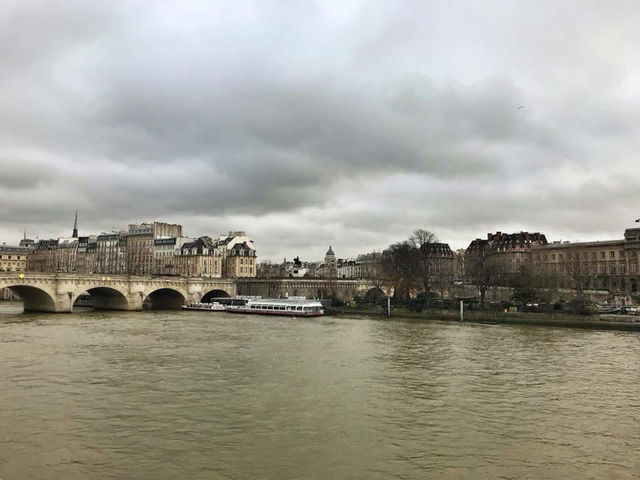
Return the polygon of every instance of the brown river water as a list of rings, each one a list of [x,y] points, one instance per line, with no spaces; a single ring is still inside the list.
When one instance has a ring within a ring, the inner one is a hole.
[[[640,337],[639,333],[521,326],[502,326],[433,322],[416,323],[368,318],[325,317],[317,319],[242,316],[222,313],[166,311],[150,312],[77,312],[73,314],[22,314],[18,304],[0,303],[0,480],[33,479],[373,479],[640,479]]]

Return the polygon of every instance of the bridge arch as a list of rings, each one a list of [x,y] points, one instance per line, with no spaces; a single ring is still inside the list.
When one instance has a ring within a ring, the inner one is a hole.
[[[116,288],[107,286],[94,286],[81,291],[76,292],[72,299],[72,306],[74,305],[79,296],[86,292],[89,293],[95,309],[104,310],[129,310],[130,308],[129,302],[125,293]]]
[[[15,293],[22,299],[24,306],[24,311],[29,312],[33,311],[38,312],[56,312],[56,303],[53,295],[49,292],[43,289],[29,285],[22,285],[3,285],[4,288],[8,288]]]
[[[157,287],[146,292],[143,296],[143,309],[178,309],[187,302],[187,293],[175,287]]]
[[[368,289],[364,295],[364,299],[365,301],[370,303],[374,303],[381,299],[382,298],[387,297],[385,293],[381,288],[377,287],[373,287],[373,288]]]
[[[230,297],[229,293],[222,289],[213,289],[208,291],[202,296],[201,301],[202,302],[210,302],[212,299],[217,298],[226,298]]]

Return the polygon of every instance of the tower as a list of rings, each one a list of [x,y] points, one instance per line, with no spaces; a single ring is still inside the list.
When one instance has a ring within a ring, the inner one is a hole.
[[[74,226],[73,229],[72,238],[76,238],[78,237],[77,222],[78,217],[77,210],[75,212]]]
[[[334,252],[333,251],[331,245],[326,253],[325,258],[325,264],[329,265],[330,264],[335,264],[336,261]]]

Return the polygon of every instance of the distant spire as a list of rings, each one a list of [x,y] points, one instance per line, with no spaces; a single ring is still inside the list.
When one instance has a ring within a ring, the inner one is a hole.
[[[23,238],[25,241],[27,237],[26,234],[26,226],[25,224],[24,230],[24,234]]]
[[[74,224],[72,236],[73,238],[77,238],[78,236],[77,223],[78,217],[78,213],[76,209],[75,214]]]

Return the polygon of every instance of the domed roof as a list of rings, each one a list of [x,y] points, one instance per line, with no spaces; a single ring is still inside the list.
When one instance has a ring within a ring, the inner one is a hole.
[[[335,255],[332,249],[331,244],[330,246],[327,252],[326,251],[326,256],[335,256]]]

